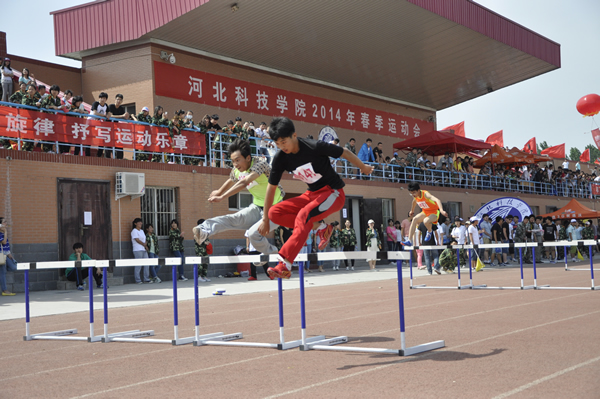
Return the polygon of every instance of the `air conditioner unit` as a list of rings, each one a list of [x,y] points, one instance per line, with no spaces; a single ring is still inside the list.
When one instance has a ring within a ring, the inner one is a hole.
[[[145,193],[145,174],[141,173],[117,172],[116,175],[116,182],[115,189],[116,199],[129,195],[133,198],[132,199],[143,196]]]

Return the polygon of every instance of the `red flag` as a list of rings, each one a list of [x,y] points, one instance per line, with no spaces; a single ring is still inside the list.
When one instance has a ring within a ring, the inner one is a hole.
[[[465,132],[464,124],[465,122],[464,121],[457,124],[449,126],[441,130],[444,131],[448,131],[458,136],[462,137],[466,137]]]
[[[563,159],[566,157],[565,150],[565,145],[563,142],[563,144],[547,148],[548,149],[542,150],[541,155],[547,155],[550,157],[555,158],[559,158]]]
[[[597,159],[593,162],[596,164],[600,165],[600,159]]]
[[[599,130],[598,128],[591,131],[592,135],[592,136],[597,147],[600,149],[600,128]]]
[[[590,162],[590,149],[587,149],[581,154],[579,162],[580,161],[581,162],[586,162],[586,163]]]
[[[537,148],[536,139],[537,138],[533,137],[526,143],[522,151],[532,154],[536,154],[537,152]]]
[[[503,131],[501,130],[498,132],[494,133],[487,137],[486,141],[485,142],[492,145],[497,145],[501,147],[504,147],[503,136]]]

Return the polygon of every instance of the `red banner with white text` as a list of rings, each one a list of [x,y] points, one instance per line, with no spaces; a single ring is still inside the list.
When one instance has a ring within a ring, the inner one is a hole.
[[[80,145],[134,149],[138,151],[176,153],[199,156],[206,154],[205,135],[198,132],[183,130],[180,134],[170,138],[168,128],[142,124],[126,122],[114,122],[101,119],[71,116],[60,113],[55,114],[20,108],[0,106],[0,136],[52,142],[59,142]]]
[[[417,137],[434,129],[433,123],[373,109],[257,84],[155,61],[154,66],[154,78],[156,95],[204,104],[216,107],[270,116],[284,116],[293,120],[348,129],[401,138]],[[228,119],[234,119],[232,114]]]

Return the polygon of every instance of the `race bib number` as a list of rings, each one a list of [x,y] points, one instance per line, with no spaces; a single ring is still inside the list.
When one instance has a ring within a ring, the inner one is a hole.
[[[255,180],[246,185],[248,190],[249,190],[257,185],[258,185],[258,181],[257,183],[256,180]],[[240,181],[245,179],[249,174],[247,173],[240,173],[239,178]]]
[[[417,206],[418,204],[419,208],[424,209],[429,209],[429,207],[426,201],[417,201]]]
[[[293,178],[300,180],[308,184],[311,184],[316,182],[322,178],[320,174],[315,172],[313,168],[311,163],[307,163],[295,169],[293,174]]]

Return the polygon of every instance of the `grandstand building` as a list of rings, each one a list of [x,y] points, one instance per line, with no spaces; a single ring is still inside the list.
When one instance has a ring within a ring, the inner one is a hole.
[[[81,68],[66,67],[9,54],[14,70],[34,69],[36,78],[82,95],[87,104],[95,102],[101,92],[107,92],[110,104],[117,93],[123,94],[125,107],[132,114],[161,105],[171,118],[177,109],[193,110],[196,123],[205,115],[219,114],[221,127],[236,117],[258,124],[280,115],[291,117],[300,136],[339,138],[341,146],[354,137],[358,151],[367,138],[383,143],[384,156],[392,156],[394,143],[436,130],[435,112],[560,68],[560,45],[471,1],[435,2],[426,0],[362,1],[285,1],[241,0],[234,4],[215,0],[158,0],[141,7],[134,0],[99,0],[53,13],[56,54],[81,61]],[[130,234],[134,217],[154,223],[161,237],[161,256],[169,256],[166,226],[169,219],[179,219],[185,238],[186,255],[195,254],[191,231],[198,219],[232,212],[248,203],[248,195],[242,193],[226,202],[207,203],[208,193],[220,187],[229,174],[227,167],[217,167],[207,145],[199,165],[136,161],[133,150],[126,146],[124,159],[117,159],[0,149],[0,174],[6,178],[8,189],[1,194],[11,226],[10,241],[18,262],[66,260],[74,242],[81,241],[91,257],[99,259],[132,258]],[[412,204],[404,183],[384,176],[375,179],[345,178],[347,203],[337,220],[351,219],[363,250],[366,221],[373,218],[380,227],[388,218],[403,221]],[[507,192],[498,187],[483,189],[442,185],[432,180],[421,184],[443,200],[450,215],[468,217],[493,198],[515,196],[526,202],[536,214],[550,212],[569,202],[569,197],[528,192]],[[118,172],[144,174],[144,196],[129,195],[116,198]],[[60,278],[56,271],[32,272],[31,290],[56,289]],[[226,254],[243,241],[243,231],[214,236],[215,254]],[[282,181],[288,197],[301,194],[306,186],[289,176]],[[132,271],[118,269],[119,277],[125,283],[133,282]],[[18,39],[0,35],[0,52],[6,51],[6,42]],[[16,275],[12,290],[23,291],[23,284]],[[583,198],[581,202],[593,209],[592,200]],[[229,269],[209,270],[211,276]],[[6,136],[7,122],[0,124]]]

